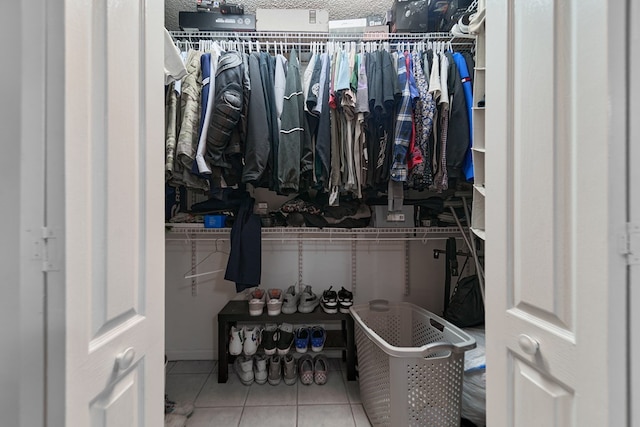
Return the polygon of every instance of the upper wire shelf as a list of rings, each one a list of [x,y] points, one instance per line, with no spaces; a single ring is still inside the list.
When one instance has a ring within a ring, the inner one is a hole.
[[[392,33],[370,32],[347,33],[313,32],[287,32],[265,31],[246,32],[224,31],[172,31],[170,33],[174,40],[196,42],[200,40],[225,40],[243,42],[282,42],[286,44],[307,45],[313,42],[386,42],[392,43],[442,41],[450,43],[454,47],[469,47],[474,44],[474,40],[466,37],[456,37],[446,32],[424,33]]]

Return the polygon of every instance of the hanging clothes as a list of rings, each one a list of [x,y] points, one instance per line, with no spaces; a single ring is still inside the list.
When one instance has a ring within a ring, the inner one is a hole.
[[[465,97],[459,70],[451,52],[446,52],[445,55],[449,61],[448,70],[448,84],[449,96],[451,100],[446,153],[447,157],[447,173],[449,178],[464,179],[462,168],[463,161],[469,146],[470,136],[470,132],[468,124],[468,115]]]
[[[268,122],[266,104],[266,99],[260,73],[259,54],[248,55],[249,67],[249,75],[251,87],[248,116],[247,137],[245,143],[245,150],[244,159],[245,163],[242,174],[242,182],[251,184],[257,186],[268,166],[269,158],[271,147],[269,137],[269,133],[265,131],[268,127]]]
[[[304,114],[302,84],[300,77],[300,69],[296,51],[294,48],[290,53],[283,101],[283,107],[281,119],[282,127],[279,138],[278,161],[278,187],[281,193],[285,194],[298,192],[299,188],[301,157],[304,141]]]
[[[248,288],[258,286],[261,280],[261,224],[260,217],[253,213],[255,199],[246,196],[242,201],[230,233],[231,244],[229,256],[225,274],[225,279],[236,283],[236,291],[240,292]]]
[[[452,55],[458,68],[458,69],[466,103],[468,124],[469,128],[469,143],[466,150],[462,166],[462,169],[465,179],[469,181],[473,180],[473,163],[472,159],[471,148],[473,145],[473,134],[472,111],[473,106],[472,83],[466,59],[461,53],[456,52]]]
[[[423,161],[410,170],[409,181],[409,186],[419,191],[427,189],[433,182],[432,167],[432,151],[429,142],[431,136],[436,107],[436,103],[433,98],[433,94],[429,90],[428,84],[426,79],[418,53],[413,51],[413,60],[414,76],[419,94],[418,98],[415,105],[415,112],[417,119],[415,122],[416,132],[416,149],[420,151]]]

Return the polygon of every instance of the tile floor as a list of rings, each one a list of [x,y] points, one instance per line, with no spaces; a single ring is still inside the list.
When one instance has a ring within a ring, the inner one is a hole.
[[[196,408],[186,427],[249,427],[261,425],[271,427],[358,427],[371,426],[361,403],[357,381],[346,381],[346,367],[340,359],[330,359],[328,383],[322,386],[314,385],[306,386],[299,383],[289,386],[281,382],[278,386],[253,384],[249,386],[242,385],[229,364],[229,381],[225,384],[218,384],[217,379],[218,365],[216,361],[187,361],[169,362],[167,366],[166,392],[171,400],[190,401],[194,402]]]

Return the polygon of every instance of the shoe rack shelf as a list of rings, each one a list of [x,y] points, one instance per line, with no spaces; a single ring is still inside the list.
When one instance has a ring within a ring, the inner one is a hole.
[[[255,324],[278,323],[303,324],[308,325],[341,322],[341,330],[327,330],[327,337],[324,348],[326,350],[342,350],[342,354],[347,366],[347,379],[354,382],[356,378],[356,355],[354,331],[354,321],[350,314],[346,313],[327,314],[319,306],[311,313],[304,313],[282,314],[274,316],[267,315],[266,309],[261,316],[249,316],[248,301],[244,300],[233,300],[228,302],[218,314],[218,383],[226,383],[228,379],[228,370],[226,366],[233,360],[228,351],[229,339],[231,328],[239,323],[250,323]],[[295,352],[293,348],[289,351]]]

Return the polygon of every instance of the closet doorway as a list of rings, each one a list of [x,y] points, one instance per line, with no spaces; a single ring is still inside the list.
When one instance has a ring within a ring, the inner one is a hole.
[[[618,32],[625,13],[619,2],[539,3],[488,0],[488,19],[491,23],[488,66],[496,68],[487,75],[489,133],[486,143],[505,150],[492,152],[487,180],[497,185],[488,196],[487,260],[503,260],[487,267],[488,324],[488,419],[490,426],[543,425],[538,418],[556,415],[545,425],[625,425],[627,421],[626,296],[623,260],[618,248],[618,230],[626,227],[613,212],[625,211],[626,199],[610,192],[621,174],[625,138],[612,126],[627,115],[617,96],[608,107],[605,101],[625,88],[615,67],[624,63],[625,34]],[[162,11],[129,2],[95,4],[66,2],[62,22],[64,46],[64,61],[48,59],[66,86],[59,105],[47,105],[47,111],[65,123],[65,134],[48,138],[46,148],[66,154],[48,166],[64,170],[64,181],[48,183],[50,195],[64,201],[51,207],[62,220],[55,225],[63,242],[61,303],[56,307],[64,316],[49,314],[47,330],[63,330],[64,347],[50,340],[46,358],[61,361],[65,375],[47,386],[51,393],[64,394],[65,425],[124,426],[123,417],[139,426],[162,424],[163,289],[162,174],[162,153],[145,150],[163,137],[156,117],[163,117],[159,74],[149,71],[162,68]],[[528,112],[551,123],[570,123],[569,128],[555,127],[545,136],[554,140],[545,179],[562,178],[557,186],[524,201],[521,191],[531,184],[521,162],[545,160],[522,143],[550,143],[532,138],[543,130],[523,127],[522,115]],[[523,79],[540,78],[521,66],[525,55],[537,55],[541,61],[526,60],[534,70],[551,68],[552,104],[525,104]],[[140,42],[123,57],[110,49],[118,37]],[[525,220],[542,205],[549,221],[537,227]],[[531,40],[541,34],[552,54],[536,50],[541,45]],[[116,210],[121,205],[136,206],[126,213]],[[539,252],[525,246],[540,241]],[[568,68],[561,66],[567,55],[572,55]],[[518,42],[530,49],[515,51]]]

